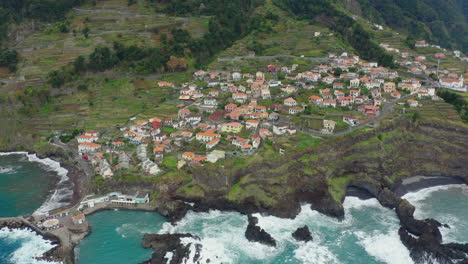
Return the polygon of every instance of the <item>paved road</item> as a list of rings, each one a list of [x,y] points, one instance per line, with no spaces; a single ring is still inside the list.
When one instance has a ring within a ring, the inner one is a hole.
[[[353,126],[345,130],[340,131],[332,134],[324,134],[318,131],[309,129],[306,129],[296,128],[301,131],[309,134],[313,136],[341,136],[353,131],[357,129],[363,128],[371,123],[379,121],[385,117],[390,113],[393,112],[393,108],[395,104],[402,102],[408,99],[416,96],[416,94],[411,94],[413,95],[408,95],[389,103],[385,104],[382,109],[380,115],[377,116],[373,118],[367,120],[355,126]]]
[[[73,154],[72,158],[79,164],[80,168],[82,168],[87,178],[87,182],[90,182],[93,175],[93,172],[89,164],[89,162],[85,161],[81,156],[77,154],[77,149],[74,148],[60,141],[57,137],[54,143],[52,143],[52,144],[61,148],[62,148],[68,152],[66,153],[73,153]],[[88,192],[83,192],[86,193]]]
[[[245,59],[251,59],[268,60],[272,60],[280,58],[299,58],[310,61],[319,62],[328,62],[329,59],[326,57],[303,57],[291,55],[285,55],[265,56],[260,56],[244,55],[246,56],[226,57],[222,58],[218,58],[217,62],[234,61],[239,61]]]
[[[94,13],[92,14],[99,13],[116,13],[120,15],[126,15],[134,17],[166,17],[166,15],[165,14],[161,14],[147,15],[137,14],[133,12],[122,11],[113,9],[87,9],[73,8],[74,11],[81,13]]]

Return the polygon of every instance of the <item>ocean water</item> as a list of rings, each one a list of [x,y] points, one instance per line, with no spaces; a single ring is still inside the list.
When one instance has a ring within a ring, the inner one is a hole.
[[[254,264],[267,263],[312,263],[316,264],[349,263],[385,263],[398,264],[413,263],[409,256],[409,252],[400,241],[397,232],[399,227],[395,212],[380,206],[376,199],[363,200],[353,197],[347,197],[344,204],[345,210],[345,219],[341,221],[328,217],[310,209],[308,205],[302,206],[300,214],[294,219],[283,219],[271,216],[263,216],[256,214],[259,219],[259,225],[274,237],[277,242],[277,247],[273,248],[249,241],[243,236],[247,226],[247,217],[236,213],[228,213],[217,211],[211,211],[207,213],[195,213],[191,212],[180,222],[174,226],[167,222],[159,233],[181,233],[188,232],[200,237],[203,248],[201,255],[202,260],[210,259],[214,263],[250,263]],[[309,226],[314,240],[307,243],[295,241],[291,235],[296,229],[305,225]],[[185,239],[187,243],[196,241],[192,239]]]
[[[0,153],[0,217],[9,217],[36,214],[41,214],[49,210],[65,205],[72,194],[71,185],[66,176],[68,171],[60,167],[59,163],[49,159],[39,159],[33,154],[28,154],[24,152],[16,152],[14,153]],[[16,230],[11,230],[4,228],[0,230],[0,264],[22,264],[47,263],[44,261],[38,261],[33,258],[39,256],[53,247],[50,242],[37,235],[33,231],[26,229]]]
[[[409,201],[416,207],[415,216],[418,219],[433,218],[444,224],[448,224],[450,228],[441,228],[442,237],[444,243],[456,242],[461,243],[468,243],[468,208],[467,204],[468,200],[468,185],[447,185],[424,189],[415,193],[409,193],[402,197]]]
[[[46,263],[51,264],[54,262],[39,261],[33,258],[36,257],[40,257],[45,252],[54,247],[49,241],[45,240],[34,232],[28,229],[20,229],[10,230],[7,228],[2,228],[0,231],[0,264],[44,264]]]
[[[48,159],[39,159],[33,154],[28,154],[24,152],[15,152],[13,153],[0,153],[0,217],[10,217],[15,216],[46,213],[44,212],[67,204],[67,200],[71,197],[72,193],[71,184],[66,176],[68,171],[62,168],[59,163]]]
[[[276,239],[278,246],[274,248],[247,241],[243,235],[247,226],[247,217],[238,213],[214,211],[203,213],[189,212],[186,217],[175,225],[168,223],[165,218],[156,213],[137,211],[102,211],[89,216],[92,232],[76,249],[77,264],[120,264],[139,263],[151,257],[152,250],[141,248],[141,240],[144,233],[191,233],[201,238],[201,242],[188,238],[183,243],[200,242],[204,246],[201,255],[202,260],[211,259],[210,263],[293,264],[299,263],[330,264],[338,263],[393,264],[412,264],[408,251],[400,242],[397,232],[399,225],[395,212],[380,206],[376,199],[363,200],[353,197],[347,197],[344,202],[345,219],[341,221],[321,214],[313,210],[307,205],[302,205],[300,214],[293,219],[284,219],[256,214],[259,219],[259,225]],[[66,202],[67,188],[52,189],[58,184],[65,186],[66,171],[50,160],[39,160],[34,155],[13,154],[0,156],[0,213],[2,217],[27,214],[56,207]],[[415,216],[420,219],[430,217],[450,226],[442,229],[444,242],[468,242],[468,208],[465,203],[468,199],[468,186],[460,185],[449,185],[429,188],[403,196],[416,206]],[[0,229],[0,264],[42,264],[46,262],[33,259],[54,246],[28,229],[12,230]],[[303,225],[309,226],[314,240],[306,243],[295,241],[290,234]]]
[[[142,238],[145,233],[157,233],[166,221],[166,218],[154,212],[130,211],[119,210],[117,211],[101,211],[87,217],[91,227],[91,234],[83,240],[77,248],[75,253],[78,259],[77,263],[82,264],[125,264],[138,263],[150,259],[152,253],[152,249],[145,249],[141,247]]]

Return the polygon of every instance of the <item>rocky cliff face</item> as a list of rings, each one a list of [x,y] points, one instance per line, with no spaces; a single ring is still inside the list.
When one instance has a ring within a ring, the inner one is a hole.
[[[328,215],[340,218],[344,216],[342,204],[347,186],[353,186],[363,189],[378,199],[382,205],[392,209],[396,209],[402,226],[399,232],[402,241],[411,251],[411,255],[418,264],[429,257],[437,258],[443,263],[466,256],[466,245],[454,244],[441,244],[440,223],[434,220],[417,220],[413,218],[414,207],[397,196],[393,191],[402,179],[417,175],[427,175],[458,176],[468,184],[468,125],[438,120],[419,120],[415,122],[406,117],[399,117],[394,120],[384,122],[376,129],[337,138],[325,139],[319,146],[301,149],[297,148],[282,157],[262,157],[239,168],[231,167],[209,167],[191,168],[192,179],[190,183],[190,191],[173,190],[165,196],[170,200],[180,200],[194,202],[193,211],[205,211],[209,209],[234,210],[247,214],[258,212],[270,214],[281,217],[294,217],[300,211],[300,203],[310,203],[312,208]],[[179,217],[189,208],[181,206]],[[175,209],[172,213],[179,211]]]
[[[244,213],[263,212],[282,217],[293,217],[300,211],[299,202],[311,203],[313,208],[328,215],[339,217],[343,217],[343,209],[341,205],[347,187],[355,182],[392,188],[402,179],[417,175],[429,175],[460,176],[468,183],[468,163],[466,159],[468,152],[468,125],[441,121],[428,121],[420,120],[415,123],[408,118],[399,118],[393,121],[384,122],[375,130],[325,140],[316,147],[291,149],[287,155],[273,158],[262,157],[240,168],[230,167],[200,167],[191,169],[192,180],[190,183],[192,192],[185,190],[173,194],[172,198],[195,202],[195,210],[205,210],[209,208],[225,210],[236,210]]]
[[[142,246],[145,248],[150,248],[155,249],[151,259],[140,264],[171,264],[186,263],[186,261],[190,261],[190,263],[198,263],[201,248],[202,248],[201,244],[195,244],[194,247],[196,251],[191,260],[190,255],[190,250],[192,245],[190,243],[184,244],[181,239],[186,238],[190,238],[199,239],[189,234],[145,234],[143,239]]]

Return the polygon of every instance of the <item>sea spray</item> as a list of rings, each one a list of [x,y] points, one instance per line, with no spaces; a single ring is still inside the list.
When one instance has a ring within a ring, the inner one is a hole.
[[[60,163],[49,158],[43,158],[45,159],[38,158],[36,154],[30,154],[26,152],[7,152],[3,153],[0,153],[0,156],[14,155],[18,155],[25,156],[29,162],[34,162],[42,164],[46,170],[55,172],[59,178],[59,181],[56,186],[54,190],[52,190],[46,201],[32,214],[36,215],[40,215],[45,214],[49,211],[58,208],[68,205],[71,198],[73,194],[73,183],[69,179],[67,175],[68,171],[64,168],[60,166]]]
[[[344,203],[345,213],[345,218],[341,221],[335,218],[329,217],[311,209],[310,205],[302,205],[300,213],[293,219],[286,219],[258,214],[253,215],[259,219],[258,225],[269,233],[277,242],[277,247],[271,247],[247,241],[244,234],[247,223],[247,216],[238,213],[213,210],[205,213],[190,212],[180,221],[174,225],[166,223],[159,233],[189,233],[201,239],[187,238],[182,239],[183,244],[193,246],[199,242],[202,246],[200,257],[203,261],[209,259],[214,263],[298,263],[330,264],[337,263],[365,263],[369,264],[386,263],[412,264],[413,262],[409,256],[409,252],[400,241],[397,232],[399,225],[395,212],[381,206],[376,199],[363,200],[353,197],[347,197]],[[309,226],[314,240],[306,243],[296,241],[291,235],[297,228],[305,225]]]
[[[2,249],[0,256],[0,263],[27,264],[46,264],[58,263],[56,262],[51,262],[35,259],[42,256],[46,252],[54,247],[50,241],[44,239],[33,231],[29,229],[10,229],[5,227],[5,228],[0,229],[0,245]]]
[[[432,218],[444,224],[448,224],[449,227],[440,227],[444,244],[453,242],[460,243],[468,243],[468,215],[468,208],[466,205],[466,201],[468,201],[468,185],[454,184],[456,185],[448,185],[432,187],[415,192],[408,193],[402,197],[415,206],[415,218],[419,219]]]

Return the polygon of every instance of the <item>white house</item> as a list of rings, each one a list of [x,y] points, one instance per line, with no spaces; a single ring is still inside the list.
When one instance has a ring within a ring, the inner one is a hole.
[[[158,174],[161,170],[159,169],[158,165],[151,161],[152,160],[147,159],[141,163],[141,166],[144,171],[149,174],[154,175]]]
[[[439,80],[441,87],[454,90],[463,92],[467,92],[467,88],[465,86],[464,88],[463,76],[462,78],[461,74],[459,79],[449,78],[444,78]]]
[[[284,100],[284,105],[287,106],[291,107],[296,106],[297,106],[297,101],[294,99],[290,97]]]
[[[98,140],[98,137],[93,135],[81,135],[77,137],[77,139],[78,143],[82,143],[86,142],[90,143],[95,142]]]
[[[90,153],[98,151],[100,149],[101,145],[94,143],[85,142],[80,144],[79,143],[78,150],[81,153]]]
[[[277,124],[273,125],[273,133],[276,135],[283,135],[287,133],[288,125],[287,123],[279,123],[281,124]]]
[[[232,74],[232,78],[234,81],[238,81],[242,79],[243,76],[242,75],[240,72],[233,72]]]
[[[355,88],[359,87],[360,84],[360,80],[358,79],[354,79],[350,80],[350,86]]]

